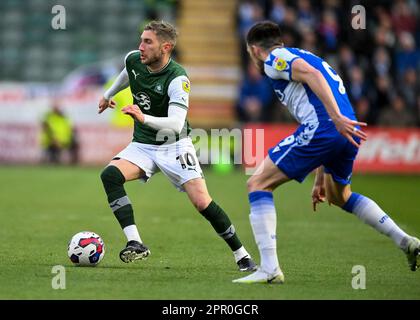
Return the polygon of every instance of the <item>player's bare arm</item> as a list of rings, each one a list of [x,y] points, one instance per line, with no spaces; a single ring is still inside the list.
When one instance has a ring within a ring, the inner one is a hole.
[[[325,167],[321,166],[320,167],[316,169],[316,174],[313,188],[312,189],[312,199],[313,211],[316,211],[316,208],[317,204],[325,202],[326,197],[326,193],[324,177],[324,168]]]
[[[366,123],[357,121],[351,120],[341,114],[333,94],[326,80],[320,71],[314,68],[302,59],[296,59],[292,65],[292,76],[294,81],[306,83],[322,102],[335,125],[338,131],[350,141],[354,145],[357,147],[361,146],[353,139],[354,135],[362,140],[368,139],[366,133],[356,128],[356,126],[366,126]]]

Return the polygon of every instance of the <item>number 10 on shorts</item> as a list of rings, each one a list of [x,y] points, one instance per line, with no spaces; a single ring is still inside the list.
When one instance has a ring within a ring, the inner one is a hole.
[[[191,153],[187,152],[183,154],[176,157],[176,161],[177,160],[180,162],[182,169],[194,169],[196,165],[196,161],[194,157]]]

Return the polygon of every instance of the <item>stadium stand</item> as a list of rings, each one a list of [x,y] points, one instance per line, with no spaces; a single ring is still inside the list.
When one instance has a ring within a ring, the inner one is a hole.
[[[83,65],[120,56],[132,49],[138,38],[139,26],[146,18],[147,4],[143,1],[125,0],[121,1],[105,0],[76,1],[22,0],[5,0],[0,2],[0,9],[2,13],[0,45],[2,46],[0,80],[35,82],[61,81],[66,75],[76,68]],[[54,30],[51,25],[53,15],[51,10],[54,5],[63,5],[66,11],[66,30]],[[29,64],[23,61],[32,61]]]
[[[391,112],[398,117],[400,111],[404,119],[411,118],[415,121],[399,121],[399,125],[420,126],[420,58],[419,4],[416,0],[378,1],[359,1],[366,9],[366,30],[354,30],[351,26],[351,11],[354,1],[324,0],[300,0],[296,1],[276,0],[233,0],[225,1],[203,0],[92,0],[86,1],[54,0],[1,0],[0,7],[2,15],[0,41],[0,81],[35,82],[59,83],[74,70],[79,67],[113,59],[120,61],[125,53],[135,48],[142,25],[149,19],[165,19],[176,24],[181,34],[175,56],[187,69],[192,80],[191,107],[190,117],[192,125],[207,128],[236,126],[242,81],[246,78],[247,60],[243,39],[247,30],[254,22],[264,19],[270,19],[280,24],[285,33],[285,44],[304,48],[322,56],[340,73],[349,91],[349,95],[360,119],[368,121],[372,125],[389,125],[382,114]],[[57,4],[66,7],[66,30],[55,30],[51,27],[52,7]],[[278,107],[278,103],[274,100],[270,107],[265,109],[261,119],[268,121],[291,121]],[[400,105],[395,97],[403,99],[402,108],[394,107]],[[103,85],[107,79],[101,79]]]

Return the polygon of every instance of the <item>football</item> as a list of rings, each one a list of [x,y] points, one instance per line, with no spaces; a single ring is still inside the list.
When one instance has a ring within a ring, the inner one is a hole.
[[[94,266],[98,265],[103,258],[105,254],[105,245],[101,237],[97,234],[93,232],[88,231],[84,231],[76,234],[72,237],[68,244],[68,256],[73,263],[78,266]]]

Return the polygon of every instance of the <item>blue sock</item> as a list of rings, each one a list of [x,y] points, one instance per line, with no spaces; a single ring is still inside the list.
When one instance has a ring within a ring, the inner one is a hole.
[[[404,250],[407,248],[407,241],[411,237],[398,227],[398,226],[374,201],[362,195],[353,192],[342,208],[346,211],[354,214],[361,220],[374,228],[381,233],[382,233],[391,238],[397,246]]]
[[[276,213],[272,193],[264,191],[255,191],[250,193],[249,194],[249,200],[251,208],[250,219],[251,224],[254,235],[261,257],[261,269],[269,273],[276,274],[279,272],[279,265],[276,248]]]

